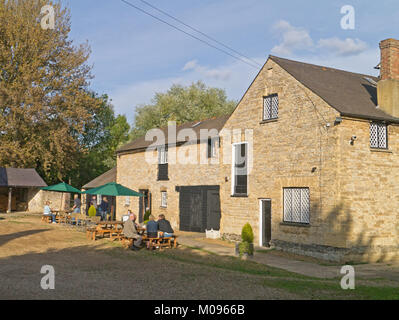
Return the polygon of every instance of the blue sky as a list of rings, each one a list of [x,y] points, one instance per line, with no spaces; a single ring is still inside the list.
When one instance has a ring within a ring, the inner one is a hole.
[[[229,0],[145,0],[262,64],[269,54],[293,59],[368,74],[379,75],[373,68],[379,61],[378,41],[391,37],[398,38],[399,26],[399,3],[395,0],[370,1],[366,0],[349,1]],[[132,123],[136,105],[150,102],[155,92],[164,92],[174,83],[186,85],[201,79],[208,85],[225,89],[229,98],[239,100],[259,70],[214,49],[138,11],[119,0],[64,0],[65,5],[71,9],[72,23],[71,37],[77,44],[87,41],[93,50],[89,63],[93,65],[92,89],[100,93],[108,93],[118,114],[125,114]],[[341,28],[341,8],[345,5],[352,5],[355,10],[355,30],[345,30]],[[133,4],[188,31],[193,32],[149,7],[139,0],[127,0]]]

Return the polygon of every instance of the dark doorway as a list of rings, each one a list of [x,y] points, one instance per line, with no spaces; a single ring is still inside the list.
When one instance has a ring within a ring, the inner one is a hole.
[[[221,216],[220,203],[219,186],[185,186],[177,188],[180,193],[179,197],[180,225],[180,231],[203,232],[210,229],[219,230],[220,228],[220,220]]]
[[[270,247],[271,235],[271,200],[269,199],[261,199],[260,202],[260,245],[266,247]]]
[[[151,194],[148,189],[139,189],[139,193],[143,194],[143,197],[139,197],[139,219],[139,223],[141,223],[144,221],[144,217],[147,207],[150,212],[151,212]]]

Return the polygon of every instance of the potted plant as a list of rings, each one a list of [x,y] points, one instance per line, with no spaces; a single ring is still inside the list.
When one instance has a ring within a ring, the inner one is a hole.
[[[247,259],[249,255],[250,256],[253,256],[254,251],[254,247],[253,243],[254,237],[253,231],[251,226],[248,222],[243,226],[241,234],[241,241],[238,245],[238,249],[239,255],[242,259]]]

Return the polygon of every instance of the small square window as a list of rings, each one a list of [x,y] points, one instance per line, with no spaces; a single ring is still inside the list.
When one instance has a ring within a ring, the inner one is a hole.
[[[278,96],[277,94],[273,94],[263,98],[263,120],[277,119],[278,117],[279,101]]]
[[[310,195],[309,188],[283,188],[284,215],[283,219],[285,223],[286,222],[310,224]]]
[[[387,149],[388,145],[387,125],[383,123],[374,122],[370,122],[370,147],[373,148],[383,149]]]

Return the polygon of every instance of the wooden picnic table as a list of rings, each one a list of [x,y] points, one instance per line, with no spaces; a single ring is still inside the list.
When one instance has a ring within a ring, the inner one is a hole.
[[[96,223],[96,226],[91,228],[87,228],[87,237],[89,237],[89,235],[92,240],[96,240],[97,235],[101,235],[104,237],[105,234],[109,234],[111,241],[115,238],[120,238],[120,234],[121,234],[123,229],[118,227],[124,223],[125,222],[119,221],[101,221]]]

